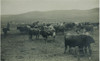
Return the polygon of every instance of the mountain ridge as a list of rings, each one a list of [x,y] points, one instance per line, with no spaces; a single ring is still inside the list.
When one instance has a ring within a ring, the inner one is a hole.
[[[8,20],[13,21],[17,21],[17,22],[19,21],[26,22],[24,21],[28,22],[28,21],[32,22],[37,21],[52,22],[76,22],[74,21],[78,22],[82,22],[86,21],[90,22],[88,21],[93,22],[98,22],[99,21],[98,17],[99,19],[99,8],[93,8],[95,9],[85,10],[74,10],[76,9],[72,10],[59,10],[45,11],[33,11],[20,14],[14,15],[1,15],[1,20],[4,21],[8,21]]]

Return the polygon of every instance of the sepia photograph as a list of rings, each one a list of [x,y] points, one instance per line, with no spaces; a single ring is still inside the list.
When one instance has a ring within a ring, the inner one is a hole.
[[[1,28],[0,32],[1,40],[0,45],[1,51],[1,61],[99,61],[99,0],[1,0],[1,11],[0,16],[1,18],[0,23]]]

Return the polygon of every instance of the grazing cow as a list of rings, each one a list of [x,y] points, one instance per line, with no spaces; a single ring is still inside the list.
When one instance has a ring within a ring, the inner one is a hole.
[[[93,26],[91,25],[87,25],[89,26],[84,26],[84,28],[86,31],[87,32],[93,32]]]
[[[31,26],[27,25],[28,32],[29,36],[29,40],[30,38],[31,40],[33,35],[37,37],[35,38],[38,39],[40,34],[40,29],[37,27],[32,28]]]
[[[55,40],[55,37],[56,33],[52,31],[47,31],[41,30],[40,33],[45,40],[46,43],[47,41],[48,36],[52,36]]]
[[[76,23],[67,23],[65,24],[66,30],[72,30],[74,28],[75,24]]]
[[[84,50],[86,54],[87,52],[87,47],[89,51],[89,53],[90,57],[92,52],[90,44],[95,42],[93,38],[91,36],[85,35],[76,35],[78,34],[74,35],[73,35],[69,33],[70,34],[65,35],[64,39],[65,37],[65,43],[64,41],[65,45],[65,49],[64,53],[66,53],[67,46],[69,46],[69,48],[78,46],[80,54],[81,53],[83,53],[83,48],[86,48]],[[70,49],[69,50],[70,52]]]
[[[28,31],[28,28],[25,26],[18,26],[17,28],[20,32],[25,33],[29,32]]]
[[[80,23],[76,26],[75,30],[76,28],[76,33],[78,30],[78,34],[80,32],[88,32],[92,33],[94,31],[93,26],[93,25],[88,24],[90,23],[86,23],[86,26],[84,23]]]
[[[59,25],[56,25],[54,26],[56,33],[60,32],[64,33],[65,29],[65,26],[63,24],[62,26],[58,24]]]
[[[38,25],[39,23],[39,21],[35,21],[37,22],[32,22],[34,23],[30,25],[32,28]]]
[[[54,27],[52,25],[48,26],[45,25],[41,27],[41,29],[40,33],[43,37],[45,39],[45,43],[48,37],[49,36],[53,36],[54,40],[55,39],[55,35],[56,35]]]
[[[32,39],[32,35],[36,36],[36,39],[39,39],[40,32],[39,28],[33,28],[29,29],[28,33],[29,31],[29,38]]]

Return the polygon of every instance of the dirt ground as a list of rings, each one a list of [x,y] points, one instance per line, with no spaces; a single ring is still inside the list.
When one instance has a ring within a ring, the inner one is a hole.
[[[45,42],[41,36],[40,36],[39,40],[35,39],[34,35],[33,38],[33,40],[29,40],[28,37],[28,35],[22,34],[20,34],[20,32],[13,29],[9,32],[8,33],[8,34],[5,38],[2,34],[1,41],[2,41],[1,45],[2,49],[1,48],[2,56],[2,61],[78,61],[77,58],[70,54],[63,54],[64,52],[64,38],[62,34],[57,35],[55,41],[48,42],[46,45]],[[91,45],[92,47],[93,54],[92,55],[92,59],[90,61],[99,61],[99,31],[97,30],[95,30],[93,34],[94,35],[90,35],[94,38],[95,42],[95,43]],[[81,56],[80,61],[89,61],[89,60],[88,57],[82,57]],[[48,40],[52,40],[52,39],[50,36]]]

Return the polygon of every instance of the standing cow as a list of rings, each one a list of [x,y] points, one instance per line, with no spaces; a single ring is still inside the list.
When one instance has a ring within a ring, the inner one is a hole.
[[[40,33],[45,40],[45,44],[47,42],[47,38],[50,36],[52,36],[55,40],[55,35],[56,35],[54,27],[51,25],[48,26],[44,25],[41,29]]]
[[[64,33],[65,29],[65,26],[61,24],[61,25],[58,24],[54,26],[56,33],[60,33],[58,32]]]
[[[6,27],[5,27],[2,29],[4,34],[4,36],[6,36],[8,31],[10,31],[10,23],[8,22]]]
[[[27,27],[29,36],[29,40],[30,38],[31,40],[33,35],[37,37],[35,38],[38,39],[40,34],[40,29],[38,27],[30,28],[32,27],[28,25]]]
[[[95,42],[93,38],[91,36],[85,35],[79,35],[75,34],[77,35],[75,35],[69,34],[65,35],[64,39],[65,37],[65,43],[64,41],[65,45],[65,49],[64,53],[66,53],[67,47],[68,45],[69,47],[69,52],[71,47],[76,47],[77,45],[79,49],[79,53],[83,53],[83,50],[84,50],[86,54],[87,52],[87,48],[89,50],[89,54],[91,57],[92,52],[90,44]],[[82,48],[86,48],[84,49]]]

